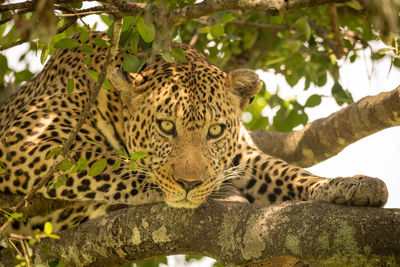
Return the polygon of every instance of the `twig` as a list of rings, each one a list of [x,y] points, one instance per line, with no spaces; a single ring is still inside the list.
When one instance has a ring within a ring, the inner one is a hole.
[[[289,25],[277,25],[258,23],[246,21],[236,20],[234,20],[228,23],[241,26],[246,26],[258,28],[262,29],[278,31],[281,30],[285,30],[296,29],[296,27]]]
[[[24,43],[28,41],[27,39],[22,39],[17,41],[16,41],[5,46],[0,47],[0,51],[3,51],[7,49],[11,48],[15,46],[17,46]]]
[[[79,12],[72,14],[59,14],[58,16],[62,18],[67,17],[79,17],[91,15],[100,14],[104,13],[104,11],[92,11],[88,12]]]
[[[0,5],[0,12],[11,11],[11,10],[22,9],[26,8],[29,9],[34,9],[34,5],[32,1],[27,1],[29,2],[13,3],[15,4]]]
[[[9,21],[14,19],[19,16],[33,11],[33,9],[23,9],[25,10],[20,10],[18,11],[14,14],[8,18],[4,19],[0,21],[0,25],[5,23]]]
[[[76,23],[77,20],[78,19],[74,18],[70,20],[70,22],[66,24],[57,30],[57,34],[61,33],[63,32]]]
[[[195,46],[197,42],[199,37],[199,34],[196,30],[196,32],[192,37],[189,43],[189,46],[193,47]]]
[[[337,12],[335,4],[328,4],[327,7],[328,15],[330,19],[330,22],[331,30],[334,36],[334,47],[333,51],[337,58],[338,59],[342,58],[344,54],[344,43],[338,21],[337,16]]]
[[[369,43],[366,41],[358,34],[353,31],[349,30],[343,30],[342,28],[341,33],[342,35],[347,37],[350,41],[354,42],[358,41],[362,44],[363,48],[365,48],[370,47]]]
[[[0,47],[0,51],[3,51],[8,49],[22,44],[28,41],[29,40],[25,38],[14,42],[4,46]],[[72,19],[69,23],[63,26],[57,30],[57,34],[61,33],[63,32],[76,23],[76,19]]]
[[[59,156],[55,159],[52,165],[49,170],[37,185],[33,187],[31,191],[25,196],[23,200],[19,202],[16,206],[12,208],[13,212],[19,210],[31,197],[35,195],[37,191],[43,187],[51,178],[58,168],[58,166],[67,156],[69,152],[71,146],[73,142],[74,142],[79,131],[85,122],[87,117],[90,115],[90,111],[105,80],[107,72],[117,53],[118,49],[118,43],[122,27],[122,18],[116,18],[114,24],[114,33],[111,46],[110,46],[106,61],[100,73],[97,81],[95,84],[90,96],[90,99],[84,107],[81,113],[80,119],[78,121],[75,127],[72,131],[69,137],[66,141]]]
[[[334,51],[335,49],[335,44],[332,39],[331,40],[328,36],[329,32],[330,34],[329,30],[316,24],[313,20],[309,19],[309,24],[311,27],[317,34],[319,36],[323,39],[324,44],[329,47]]]
[[[23,239],[20,239],[20,243],[23,250],[24,256],[26,263],[27,266],[29,267],[31,266],[28,253],[27,253],[25,244]]]

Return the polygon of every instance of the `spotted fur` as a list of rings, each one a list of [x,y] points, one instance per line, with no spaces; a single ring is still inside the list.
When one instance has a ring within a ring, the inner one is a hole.
[[[104,172],[94,177],[88,175],[87,169],[68,176],[64,184],[58,188],[41,188],[38,193],[47,198],[87,201],[95,201],[99,204],[57,210],[46,218],[55,224],[55,229],[64,229],[75,225],[106,212],[108,205],[121,203],[133,205],[148,203],[165,202],[173,207],[195,208],[201,205],[211,196],[216,195],[226,183],[234,185],[250,202],[265,203],[275,203],[291,200],[305,200],[316,199],[345,204],[381,206],[386,202],[387,196],[386,186],[380,180],[366,177],[347,178],[335,180],[319,177],[259,151],[240,122],[241,113],[262,85],[254,72],[247,70],[238,70],[228,74],[207,62],[204,56],[188,46],[180,45],[186,55],[187,63],[167,63],[158,55],[138,74],[124,73],[121,69],[123,53],[116,58],[108,76],[112,84],[111,90],[101,90],[89,117],[79,132],[71,149],[70,158],[76,161],[81,157],[86,158],[91,166],[98,158],[107,158],[107,167]],[[0,191],[9,194],[27,194],[48,170],[54,160],[46,157],[52,149],[63,144],[76,124],[83,106],[87,103],[95,82],[88,74],[88,70],[99,71],[105,61],[106,49],[98,46],[89,40],[74,50],[57,50],[40,74],[27,83],[0,108],[0,159],[7,167],[0,175]],[[126,161],[118,170],[111,170],[118,158],[115,153],[122,147],[131,155],[136,152],[146,152],[148,156],[138,161],[138,170],[130,170]],[[75,89],[72,94],[67,93],[67,84],[70,79],[75,80]],[[82,45],[90,45],[95,49],[93,54],[82,52]],[[93,58],[90,66],[84,65],[87,57]],[[33,222],[30,227],[40,227],[43,223]]]

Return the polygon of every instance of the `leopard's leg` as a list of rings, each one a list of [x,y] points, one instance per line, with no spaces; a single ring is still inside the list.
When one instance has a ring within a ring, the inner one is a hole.
[[[236,179],[231,181],[246,197],[250,202],[265,203],[277,203],[291,200],[295,201],[304,200],[320,200],[335,203],[362,206],[382,206],[387,202],[388,192],[386,186],[383,181],[378,179],[359,175],[353,177],[343,178],[325,178],[317,176],[301,168],[289,164],[279,159],[270,156],[260,151],[244,136],[238,146],[238,151],[233,160],[233,164],[237,167],[244,179]]]
[[[111,205],[106,203],[95,203],[87,204],[83,203],[54,210],[46,214],[36,216],[23,220],[14,220],[6,229],[5,233],[12,233],[19,234],[30,235],[34,234],[36,228],[42,232],[43,232],[45,223],[49,221],[52,225],[53,232],[56,233],[63,230],[74,227],[83,223],[89,220],[97,217],[107,213]]]

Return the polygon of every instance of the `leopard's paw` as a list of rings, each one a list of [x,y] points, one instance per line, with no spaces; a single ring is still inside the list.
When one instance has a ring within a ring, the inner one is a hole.
[[[311,193],[311,198],[314,200],[321,200],[333,203],[358,206],[365,206],[382,207],[386,203],[388,196],[387,188],[384,182],[378,178],[374,178],[361,175],[347,178],[342,178],[342,177],[333,179],[317,188]]]

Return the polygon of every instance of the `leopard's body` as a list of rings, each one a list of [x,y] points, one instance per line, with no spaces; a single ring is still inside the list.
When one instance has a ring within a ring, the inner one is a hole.
[[[108,204],[121,203],[133,205],[148,203],[165,202],[174,207],[195,208],[201,205],[227,182],[233,184],[250,202],[265,203],[277,203],[289,200],[305,200],[316,199],[345,204],[381,206],[387,201],[387,191],[384,183],[377,179],[365,177],[331,179],[319,177],[261,152],[253,143],[240,122],[241,112],[260,88],[258,77],[251,71],[240,70],[227,74],[207,62],[204,56],[192,48],[181,46],[186,53],[187,63],[168,63],[158,56],[138,74],[127,74],[120,71],[123,54],[117,57],[108,76],[112,85],[111,90],[102,89],[84,125],[79,132],[71,149],[70,158],[76,161],[81,157],[86,158],[90,165],[100,158],[107,158],[107,166],[104,172],[94,177],[88,175],[87,169],[68,175],[64,184],[58,188],[41,187],[39,194],[47,198],[99,202],[96,204],[64,209],[52,213],[47,219],[52,221],[56,229],[68,228],[104,213]],[[88,74],[88,69],[99,72],[104,63],[107,50],[88,41],[85,45],[93,46],[94,50],[92,54],[82,52],[81,47],[73,50],[59,50],[54,53],[42,72],[26,84],[7,102],[0,107],[0,161],[4,163],[6,168],[0,175],[0,191],[9,194],[27,194],[49,169],[54,159],[45,156],[53,149],[63,144],[76,124],[83,106],[87,103],[95,82]],[[118,170],[112,170],[119,157],[114,155],[123,146],[130,155],[138,151],[147,153],[147,157],[138,160],[138,170],[129,170],[126,162]],[[72,93],[67,93],[67,84],[73,78],[76,87]],[[85,57],[92,57],[92,63],[88,68],[85,64]],[[23,227],[16,222],[15,228]]]

